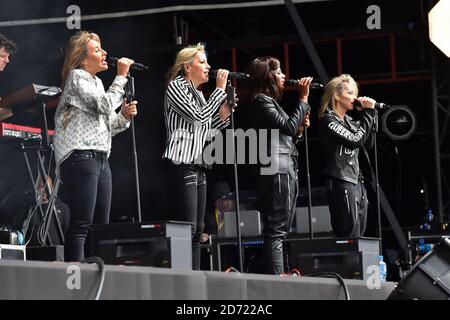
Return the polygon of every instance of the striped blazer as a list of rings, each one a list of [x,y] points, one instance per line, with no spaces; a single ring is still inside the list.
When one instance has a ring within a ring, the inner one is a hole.
[[[179,163],[193,163],[202,153],[204,147],[207,140],[211,140],[214,131],[219,131],[214,129],[221,129],[225,127],[229,124],[229,119],[222,121],[218,115],[218,110],[226,97],[225,91],[218,88],[214,90],[206,102],[202,92],[196,89],[193,84],[186,81],[183,76],[179,76],[171,81],[166,89],[164,103],[164,112],[166,131],[166,144],[163,158],[167,158]]]

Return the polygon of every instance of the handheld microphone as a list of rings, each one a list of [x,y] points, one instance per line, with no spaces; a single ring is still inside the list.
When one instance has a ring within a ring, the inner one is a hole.
[[[250,77],[250,75],[245,73],[237,72],[229,72],[228,77],[228,78],[233,79],[246,79]],[[209,70],[209,76],[213,78],[216,78],[217,74],[217,70]]]
[[[295,86],[293,85],[298,85],[299,81],[297,80],[291,79],[287,79],[289,80],[285,80],[285,85],[290,85]],[[319,83],[312,82],[309,86],[312,89],[316,89],[323,88],[323,85]]]
[[[140,70],[138,71],[144,70],[148,70],[148,67],[140,63],[133,63],[132,65],[131,63],[130,69],[135,70]],[[119,59],[120,58],[114,57],[108,57],[107,60],[112,66],[116,66]]]
[[[375,104],[375,108],[381,110],[385,110],[390,108],[391,106],[381,102],[376,102]],[[354,106],[357,107],[362,107],[362,106],[358,99],[357,101],[356,98],[353,103]]]

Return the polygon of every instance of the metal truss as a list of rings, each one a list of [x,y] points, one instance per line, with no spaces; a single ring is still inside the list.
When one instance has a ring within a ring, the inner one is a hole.
[[[435,162],[436,188],[437,206],[439,217],[441,223],[449,218],[444,215],[450,211],[450,192],[449,175],[450,171],[445,169],[449,167],[450,153],[450,140],[449,136],[450,116],[450,60],[434,47],[431,48],[432,79],[431,83],[432,89],[433,125],[434,150]]]

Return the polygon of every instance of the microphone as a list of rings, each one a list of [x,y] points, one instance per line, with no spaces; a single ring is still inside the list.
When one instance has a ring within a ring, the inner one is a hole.
[[[233,79],[246,79],[250,77],[250,75],[246,73],[238,72],[229,72],[228,77],[228,78]],[[217,74],[217,70],[210,70],[209,72],[209,76],[213,78],[216,78]]]
[[[381,110],[385,110],[390,108],[391,106],[387,104],[380,102],[376,102],[375,104],[375,108]],[[357,101],[356,98],[353,103],[354,106],[357,107],[362,107],[362,106],[358,99]]]
[[[293,85],[298,85],[299,81],[297,80],[291,79],[287,79],[289,80],[285,80],[285,85],[290,85],[295,86]],[[323,88],[323,85],[319,83],[312,82],[309,86],[312,89],[316,89]]]
[[[131,63],[130,69],[135,70],[140,70],[138,71],[144,70],[148,70],[148,67],[140,63],[133,63],[132,65]],[[120,58],[114,57],[108,57],[107,60],[112,66],[116,66],[119,59]]]

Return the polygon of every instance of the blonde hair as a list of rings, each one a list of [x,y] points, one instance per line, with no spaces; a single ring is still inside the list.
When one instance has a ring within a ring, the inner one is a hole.
[[[90,40],[94,40],[101,43],[99,36],[97,34],[85,31],[79,31],[71,37],[66,47],[66,50],[63,68],[62,71],[62,85],[63,90],[68,76],[71,71],[75,69],[80,67],[81,62],[86,58],[87,54],[87,45]]]
[[[319,119],[323,117],[328,107],[331,107],[335,112],[336,105],[335,98],[335,94],[342,95],[344,87],[344,82],[354,86],[356,97],[358,94],[358,86],[355,80],[348,74],[342,74],[334,78],[326,85],[324,93],[321,100],[321,105],[318,113]]]
[[[182,49],[178,52],[175,59],[175,63],[170,67],[167,73],[166,80],[167,78],[167,84],[178,76],[180,75],[184,75],[184,64],[191,64],[196,54],[200,52],[206,52],[204,47],[201,43],[197,43],[199,44],[189,46]]]

